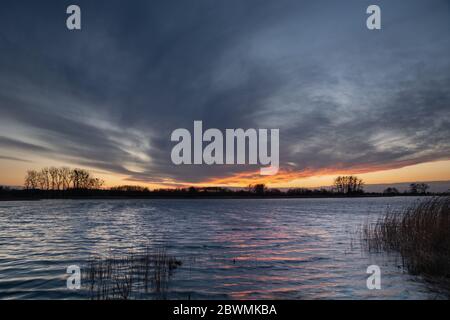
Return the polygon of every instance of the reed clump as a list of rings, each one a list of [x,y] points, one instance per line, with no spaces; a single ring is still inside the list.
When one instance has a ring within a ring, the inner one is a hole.
[[[173,271],[182,265],[181,261],[170,255],[163,249],[153,252],[147,249],[143,252],[131,252],[119,257],[111,255],[105,258],[91,258],[86,269],[85,277],[82,282],[93,300],[114,300],[145,299],[152,297],[158,299],[165,299]]]
[[[374,224],[367,223],[363,228],[363,237],[365,245],[369,251],[394,251],[400,253],[404,266],[412,273],[446,278],[450,278],[450,197],[446,196],[426,199],[416,204],[401,211],[389,211]]]

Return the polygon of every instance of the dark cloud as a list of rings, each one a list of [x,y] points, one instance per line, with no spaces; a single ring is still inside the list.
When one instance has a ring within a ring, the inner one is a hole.
[[[0,144],[1,148],[10,149],[18,149],[31,152],[49,152],[50,150],[49,148],[42,146],[10,138],[0,136]]]
[[[15,157],[5,156],[0,155],[0,159],[12,161],[27,162],[32,162],[29,160],[23,159]]]
[[[170,180],[194,182],[217,176],[225,176],[258,167],[236,167],[174,166],[170,160],[170,133],[177,128],[192,128],[194,120],[203,120],[205,127],[228,128],[280,128],[282,170],[293,170],[330,168],[389,167],[449,158],[450,86],[450,10],[448,0],[408,1],[408,11],[403,2],[377,1],[382,8],[383,28],[380,32],[365,29],[365,10],[371,1],[264,1],[249,0],[203,1],[78,1],[83,13],[83,31],[71,33],[65,29],[65,8],[71,3],[64,1],[2,1],[0,15],[0,130],[2,151],[17,148],[36,154],[49,155],[63,161],[126,175],[132,180],[162,183]]]

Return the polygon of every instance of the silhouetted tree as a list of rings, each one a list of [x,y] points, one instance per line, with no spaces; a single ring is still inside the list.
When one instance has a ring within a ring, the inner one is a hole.
[[[422,183],[413,183],[411,184],[410,185],[410,193],[415,194],[426,194],[429,188],[430,188],[428,184]]]
[[[281,195],[282,193],[283,192],[279,189],[275,188],[271,189],[267,190],[269,191],[265,191],[267,192],[271,195]]]
[[[338,193],[349,194],[358,193],[362,193],[364,184],[363,180],[360,179],[355,176],[340,176],[335,179],[334,184],[335,188]]]
[[[50,184],[51,187],[49,188],[52,190],[60,190],[60,181],[58,171],[60,170],[56,169],[58,168],[53,167],[49,168]]]
[[[291,188],[293,189],[289,189],[287,192],[288,195],[304,195],[312,193],[312,190],[305,188]]]
[[[258,184],[251,186],[251,189],[253,193],[261,195],[265,193],[267,190],[266,186],[264,185],[266,184]]]
[[[60,180],[62,185],[62,189],[65,190],[69,189],[72,182],[72,176],[71,169],[67,167],[61,167],[63,168],[59,168],[59,172]]]
[[[44,168],[40,171],[33,170],[29,170],[26,176],[24,185],[26,189],[54,190],[83,189],[100,189],[104,183],[101,179],[93,177],[87,170],[81,169],[57,168],[51,167],[53,168]]]
[[[383,192],[383,194],[390,195],[398,195],[400,192],[394,187],[390,187],[386,188]]]
[[[28,189],[37,189],[39,186],[39,173],[35,170],[28,170],[27,173],[25,180],[25,188]]]
[[[195,193],[197,193],[198,190],[194,187],[192,186],[188,188],[188,192],[192,194]]]
[[[125,185],[123,186],[119,186],[110,188],[111,191],[130,192],[138,192],[136,193],[143,192],[150,192],[150,191],[147,187],[135,186],[129,185]]]

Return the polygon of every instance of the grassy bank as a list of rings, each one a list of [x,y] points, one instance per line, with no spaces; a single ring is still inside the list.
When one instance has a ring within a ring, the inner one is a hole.
[[[366,224],[363,229],[363,234],[364,242],[370,252],[378,251],[394,251],[400,253],[403,259],[405,267],[413,274],[421,274],[436,277],[450,278],[450,198],[449,196],[426,199],[402,211],[389,211],[374,224]]]

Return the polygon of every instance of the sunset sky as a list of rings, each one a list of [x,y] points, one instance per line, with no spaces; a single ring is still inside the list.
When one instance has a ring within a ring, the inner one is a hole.
[[[0,4],[0,185],[22,185],[26,170],[50,166],[84,167],[106,181],[106,185],[135,184],[157,187],[171,187],[191,185],[217,185],[240,186],[261,182],[277,187],[314,187],[330,185],[337,174],[356,174],[368,183],[386,183],[450,180],[450,2],[446,0],[376,1],[357,0],[333,1],[270,0],[128,1],[17,1],[3,0]],[[192,129],[194,120],[202,120],[205,128],[275,128],[280,130],[280,173],[270,177],[259,177],[259,166],[175,166],[171,161],[171,132],[178,128]],[[66,7],[77,3],[82,9],[82,31],[69,31],[66,27]],[[382,8],[382,30],[371,31],[366,28],[366,7],[376,3]]]

